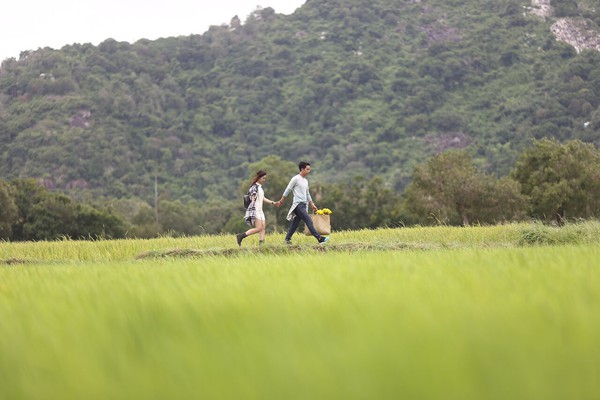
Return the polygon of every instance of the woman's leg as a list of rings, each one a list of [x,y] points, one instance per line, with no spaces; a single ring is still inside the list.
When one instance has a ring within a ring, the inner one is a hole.
[[[256,221],[255,219],[255,227],[249,229],[245,232],[246,236],[249,236],[257,233],[260,232],[261,228],[260,230],[259,225],[261,221],[257,219]]]
[[[256,228],[260,228],[260,231],[258,232],[260,241],[264,241],[266,234],[266,221],[264,220],[258,220],[257,218],[256,223]]]
[[[256,218],[254,221],[254,227],[247,230],[247,231],[237,234],[236,237],[237,244],[240,246],[244,238],[254,234],[259,233],[259,239],[261,242],[264,241],[265,233],[265,229],[266,221]],[[264,218],[264,214],[262,217]]]

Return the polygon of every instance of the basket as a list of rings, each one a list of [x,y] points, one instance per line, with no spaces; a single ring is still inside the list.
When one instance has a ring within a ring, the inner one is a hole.
[[[318,214],[309,214],[310,218],[311,218],[316,231],[321,235],[331,235],[331,228],[330,215]],[[312,236],[312,233],[309,231],[308,226],[305,225],[304,233],[308,236]]]

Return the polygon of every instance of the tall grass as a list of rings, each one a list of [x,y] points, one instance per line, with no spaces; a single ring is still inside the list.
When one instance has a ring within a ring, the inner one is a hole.
[[[534,223],[530,224],[513,224],[493,226],[455,227],[421,227],[333,232],[329,248],[336,250],[337,245],[341,251],[368,247],[372,249],[439,249],[509,247],[534,245],[571,244],[600,243],[600,222],[591,221],[557,228]],[[175,250],[210,250],[207,254],[231,254],[238,249],[234,235],[218,235],[177,238],[166,237],[146,240],[137,239],[115,240],[79,241],[66,240],[51,242],[0,243],[0,261],[9,262],[77,261],[115,261],[132,260],[141,254],[149,252],[165,252]],[[285,247],[282,234],[272,234],[267,236],[266,253]],[[317,244],[314,238],[299,234],[294,236],[293,242],[303,250]],[[244,241],[243,250],[257,250],[257,236],[252,236]]]
[[[491,245],[490,236],[519,238],[512,226],[509,234],[485,228],[421,230],[426,239],[400,229],[398,241],[418,240],[445,243],[429,251],[386,251],[271,254],[198,258],[133,260],[132,256],[147,249],[136,241],[82,243],[74,242],[22,244],[35,259],[68,261],[36,264],[12,264],[0,268],[0,399],[152,399],[175,398],[236,399],[361,399],[366,398],[389,399],[593,399],[600,394],[600,272],[597,265],[600,249],[598,244],[517,248]],[[153,247],[230,246],[231,237],[148,240]],[[340,234],[336,241],[384,240],[391,233],[384,230]],[[24,253],[7,251],[14,244],[2,244],[2,257],[24,257]],[[99,255],[87,254],[98,246]],[[50,257],[36,246],[52,251]],[[459,241],[467,246],[452,248]]]

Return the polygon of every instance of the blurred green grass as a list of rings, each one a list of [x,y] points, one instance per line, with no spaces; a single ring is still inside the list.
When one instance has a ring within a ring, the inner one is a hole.
[[[507,232],[492,229],[497,238],[512,237],[495,246],[488,228],[424,228],[412,237],[420,242],[446,244],[428,251],[388,251],[269,254],[249,256],[132,260],[145,246],[129,241],[110,245],[126,247],[113,253],[107,242],[86,243],[60,242],[49,256],[36,248],[55,244],[25,243],[33,258],[55,261],[0,266],[0,399],[162,399],[167,398],[252,399],[361,399],[365,398],[456,399],[593,399],[600,394],[600,275],[597,264],[600,246],[594,243],[556,246],[514,247],[518,229]],[[163,248],[203,246],[216,248],[229,246],[230,237],[144,240]],[[388,230],[349,232],[333,238],[343,243],[390,240]],[[6,248],[16,244],[2,244],[3,257],[7,257]],[[90,254],[97,245],[99,255]]]

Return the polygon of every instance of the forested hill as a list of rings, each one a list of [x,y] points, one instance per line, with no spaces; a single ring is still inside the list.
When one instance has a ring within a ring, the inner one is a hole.
[[[574,21],[593,36],[599,32],[600,9],[594,1],[560,0],[546,14],[538,12],[550,1],[505,0],[309,0],[291,16],[278,15],[270,8],[257,10],[242,23],[236,16],[228,26],[213,26],[205,34],[130,43],[108,39],[97,46],[81,44],[22,53],[19,59],[4,60],[0,72],[0,174],[1,178],[32,177],[42,180],[46,187],[117,197],[152,198],[155,182],[173,198],[234,198],[250,163],[272,154],[291,161],[310,160],[315,170],[313,181],[342,182],[353,176],[382,176],[399,191],[409,182],[415,165],[450,147],[467,147],[479,164],[497,175],[505,175],[532,138],[551,137],[600,143],[600,52],[576,48],[555,38],[556,21]]]

